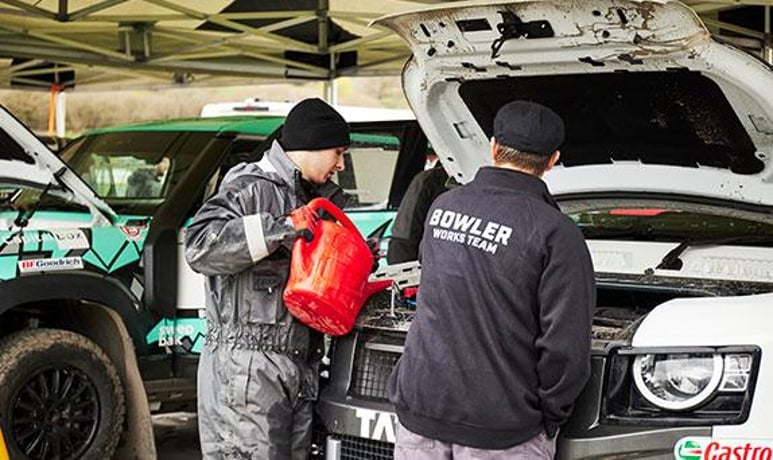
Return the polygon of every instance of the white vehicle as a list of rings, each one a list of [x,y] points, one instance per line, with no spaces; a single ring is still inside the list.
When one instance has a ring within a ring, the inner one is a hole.
[[[269,116],[285,116],[297,102],[275,102],[265,101],[255,98],[248,98],[240,102],[211,103],[205,104],[201,112],[201,117],[242,116],[256,115]],[[348,121],[353,122],[408,120],[413,120],[415,115],[409,110],[335,105],[336,110]]]
[[[588,0],[580,1],[517,1],[435,7],[426,11],[389,16],[377,22],[398,32],[409,44],[414,55],[403,70],[403,86],[413,111],[451,176],[466,183],[488,159],[494,114],[503,104],[520,98],[548,105],[564,118],[568,131],[559,166],[546,175],[548,187],[586,236],[597,274],[598,303],[593,330],[592,376],[558,442],[559,458],[646,458],[769,459],[773,451],[773,241],[773,73],[764,62],[712,38],[695,13],[677,1]],[[353,452],[368,452],[370,458],[390,458],[395,416],[386,396],[386,382],[401,349],[414,307],[395,291],[390,299],[375,299],[368,305],[355,333],[335,342],[330,381],[318,404],[328,458],[358,458]],[[393,272],[402,287],[418,283],[416,268],[398,267]]]

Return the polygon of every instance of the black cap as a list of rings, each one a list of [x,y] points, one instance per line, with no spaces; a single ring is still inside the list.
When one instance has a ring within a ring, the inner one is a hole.
[[[525,153],[550,156],[563,144],[565,136],[563,120],[554,111],[540,104],[528,101],[516,100],[506,104],[499,109],[494,119],[494,137],[499,144],[510,147]]]
[[[348,124],[336,110],[319,98],[303,99],[291,109],[286,117],[279,141],[282,146],[286,151],[305,150],[320,150],[350,145],[350,129]]]

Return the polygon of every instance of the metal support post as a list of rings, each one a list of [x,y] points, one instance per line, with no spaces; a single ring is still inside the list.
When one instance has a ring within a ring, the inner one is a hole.
[[[62,142],[65,138],[66,128],[66,94],[64,90],[62,90],[56,93],[55,102],[56,100],[55,119],[55,133],[58,142]]]
[[[764,23],[765,31],[765,37],[763,45],[763,58],[769,63],[773,66],[773,34],[771,22],[773,21],[771,17],[772,13],[771,10],[772,10],[771,6],[765,6],[765,25]]]
[[[325,88],[325,99],[328,104],[333,105],[338,105],[338,94],[337,83],[335,78],[330,78],[324,82]]]

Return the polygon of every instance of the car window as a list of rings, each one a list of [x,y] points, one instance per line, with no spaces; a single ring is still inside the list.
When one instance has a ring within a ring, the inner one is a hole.
[[[352,132],[352,143],[344,155],[345,170],[334,175],[332,180],[342,187],[347,197],[348,209],[385,209],[388,201],[401,144],[399,136],[389,131]],[[263,153],[270,148],[270,142],[277,136],[273,135],[263,139],[256,137],[237,139],[231,146],[216,176],[210,179],[206,188],[205,198],[214,193],[228,170],[239,163],[259,161]]]
[[[182,133],[178,132],[116,132],[88,135],[70,144],[61,156],[95,192],[99,196],[111,204],[119,207],[133,203],[160,203],[184,174],[192,162],[207,145],[213,134],[205,132]]]
[[[0,184],[0,204],[8,201],[12,198],[13,194],[19,188],[16,186],[9,186]]]
[[[99,196],[106,198],[159,198],[164,196],[171,161],[169,157],[163,156],[155,163],[153,158],[139,158],[130,154],[122,155],[99,153],[89,153],[77,172],[96,191]]]
[[[773,242],[773,220],[767,217],[762,219],[757,215],[751,214],[747,216],[739,212],[714,207],[662,202],[644,203],[628,203],[622,202],[614,206],[595,206],[580,210],[570,210],[568,215],[583,231],[587,238],[603,238],[650,241],[671,241],[675,239],[689,239],[698,241],[712,239],[735,238],[739,244],[744,242],[744,237],[758,244],[762,238]]]
[[[0,183],[0,212],[26,213],[30,217],[38,211],[47,210],[62,210],[88,212],[88,208],[82,204],[52,192],[53,188],[20,184],[12,184]],[[16,223],[24,214],[16,214],[12,220]]]
[[[352,145],[346,153],[344,158],[345,170],[337,173],[332,179],[342,187],[349,200],[348,209],[382,209],[386,207],[399,151],[399,139],[395,136],[371,136],[354,134]]]

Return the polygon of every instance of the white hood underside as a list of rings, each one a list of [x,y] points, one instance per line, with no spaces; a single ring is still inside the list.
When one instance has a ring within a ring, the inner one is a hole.
[[[699,155],[680,164],[659,164],[643,151],[640,160],[622,161],[597,151],[598,162],[556,167],[544,177],[553,195],[604,192],[666,193],[773,206],[773,104],[773,72],[762,63],[740,51],[714,41],[696,15],[681,3],[671,1],[647,2],[616,0],[552,0],[503,2],[495,4],[468,3],[387,17],[376,21],[395,30],[409,43],[414,55],[403,71],[403,87],[414,112],[449,173],[462,183],[471,180],[481,166],[490,164],[489,142],[490,120],[484,111],[498,108],[463,97],[463,86],[470,82],[493,82],[533,78],[567,76],[581,81],[583,75],[633,75],[640,72],[678,77],[680,71],[690,72],[705,80],[727,99],[725,103],[744,139],[743,150],[729,150],[734,157],[722,165],[721,153],[712,153],[711,161],[702,162]],[[503,42],[497,56],[492,59],[492,44],[500,35],[498,28],[508,13],[524,23],[548,23],[554,35],[543,38],[511,38]],[[547,86],[531,96],[548,98],[559,89]],[[738,173],[738,159],[755,168]],[[501,94],[500,106],[518,95]],[[582,98],[583,92],[579,91],[569,97]],[[572,134],[568,126],[567,143]]]

